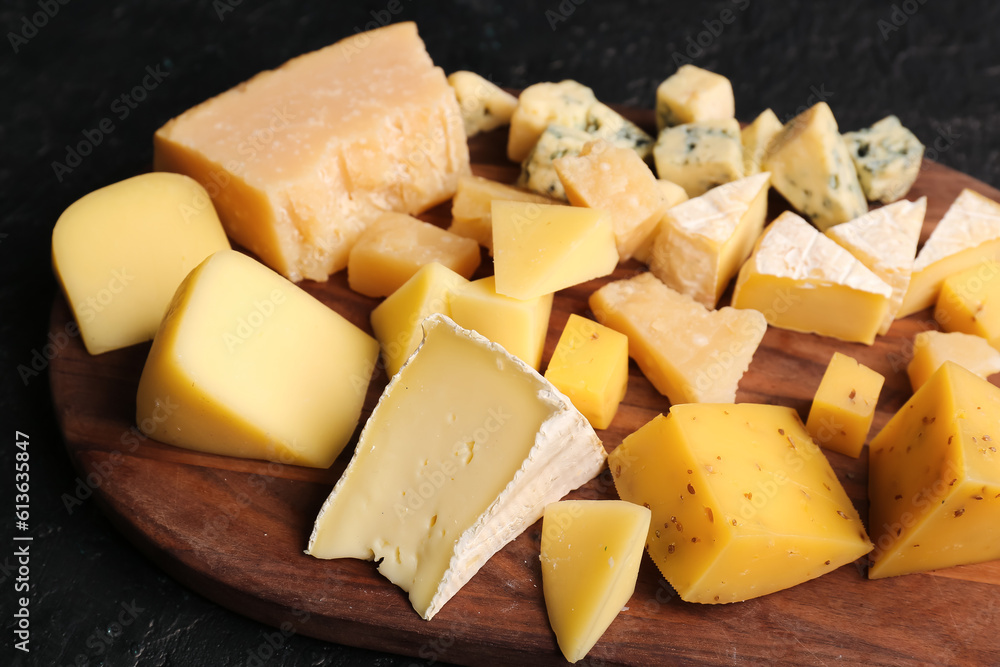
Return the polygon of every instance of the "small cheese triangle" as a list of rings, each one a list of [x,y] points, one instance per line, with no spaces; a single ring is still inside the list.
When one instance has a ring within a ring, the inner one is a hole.
[[[897,316],[901,318],[931,306],[937,297],[944,279],[974,265],[990,260],[1000,260],[1000,204],[966,188],[960,194],[949,208],[917,255],[909,288]]]
[[[826,235],[851,253],[891,287],[892,291],[885,317],[879,331],[880,336],[886,334],[901,306],[909,285],[917,246],[926,210],[926,196],[914,202],[901,200],[874,210],[854,220],[831,227],[826,231]]]

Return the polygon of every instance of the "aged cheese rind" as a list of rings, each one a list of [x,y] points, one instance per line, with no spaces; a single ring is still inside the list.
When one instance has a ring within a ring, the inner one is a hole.
[[[605,464],[605,449],[589,424],[569,400],[533,370],[495,344],[438,314],[425,319],[425,341],[387,386],[361,434],[354,456],[319,512],[306,552],[319,558],[351,557],[378,561],[379,572],[408,593],[415,610],[429,621],[495,553],[543,515],[544,507],[595,476]]]

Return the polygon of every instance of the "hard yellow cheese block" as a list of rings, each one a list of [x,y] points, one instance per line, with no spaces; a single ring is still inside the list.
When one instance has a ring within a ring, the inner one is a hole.
[[[451,312],[450,306],[451,296],[456,290],[468,284],[468,280],[450,269],[436,262],[431,262],[420,269],[403,285],[372,310],[370,320],[373,332],[379,342],[387,374],[393,376],[419,345],[423,336],[422,321],[431,314],[438,313],[450,316]]]
[[[386,388],[360,436],[355,455],[318,514],[306,551],[317,558],[356,558],[376,561],[380,572],[407,593],[416,612],[430,620],[493,554],[542,516],[545,507],[594,477],[605,466],[605,449],[584,417],[546,380],[498,346],[472,332],[461,329],[445,316],[434,314],[425,321],[425,341]]]
[[[526,300],[517,299],[497,293],[495,276],[489,276],[459,287],[452,293],[450,304],[452,319],[461,326],[475,331],[501,346],[510,353],[522,360],[534,369],[539,370],[553,301],[553,293]]]
[[[1000,350],[1000,262],[989,261],[948,277],[943,281],[933,316],[944,330],[954,332],[960,332],[980,336],[988,341],[995,348]]]
[[[769,174],[763,173],[719,186],[700,196],[676,205],[664,214],[653,248],[650,270],[668,286],[693,298],[707,308],[714,308],[722,294],[752,250],[763,229],[766,215]]]
[[[181,283],[155,337],[140,378],[137,396],[136,420],[146,435],[166,443],[199,451],[324,468],[329,466],[346,445],[356,428],[378,352],[376,341],[318,300],[253,259],[232,250],[222,250],[205,260]]]
[[[945,333],[931,330],[920,332],[915,336],[913,346],[913,357],[906,368],[912,389],[916,391],[947,361],[953,362],[983,378],[987,378],[992,374],[1000,372],[1000,351],[990,346],[986,340],[974,335],[957,332]]]
[[[626,392],[628,376],[628,340],[625,335],[574,313],[570,314],[545,373],[545,377],[564,393],[587,418],[595,428],[605,429],[610,425]]]
[[[540,550],[543,590],[547,614],[563,655],[573,664],[584,658],[628,602],[634,592],[651,514],[648,508],[622,501],[606,500],[566,500],[546,506],[543,518]]]
[[[732,85],[726,77],[686,63],[658,86],[656,96],[656,107],[657,127],[661,130],[666,127],[700,121],[733,118],[735,114],[735,105]]]
[[[947,277],[987,261],[1000,261],[1000,204],[966,188],[960,194],[946,212],[917,255],[909,287],[897,317],[901,318],[933,305],[938,297],[941,286]]]
[[[951,362],[944,363],[870,442],[869,467],[870,525],[875,546],[868,577],[880,578],[1000,558],[1000,543],[995,532],[1000,521],[1000,388]]]
[[[889,286],[848,252],[792,212],[786,211],[765,229],[752,254],[738,274],[732,301],[734,307],[759,310],[771,325],[802,332],[812,332],[849,341],[871,344],[883,322],[892,290]]]
[[[452,222],[447,231],[472,239],[492,252],[493,237],[492,232],[492,201],[496,199],[514,201],[532,202],[538,204],[561,204],[556,200],[488,179],[476,176],[462,176],[459,180],[452,204]]]
[[[481,262],[479,245],[473,240],[451,233],[436,226],[404,214],[388,213],[376,219],[360,237],[350,252],[348,264],[348,285],[355,291],[370,297],[387,296],[397,290],[423,266],[432,262],[441,264],[469,279]]]
[[[90,354],[98,354],[152,339],[179,284],[191,270],[212,253],[230,246],[208,194],[196,181],[184,176],[172,174],[144,174],[104,187],[85,196],[67,208],[55,224],[52,234],[52,261],[57,278],[77,321],[84,344]]]
[[[386,211],[418,213],[452,196],[458,176],[469,173],[468,149],[460,109],[442,71],[434,66],[413,23],[404,22],[352,36],[323,49],[292,59],[276,70],[266,72],[183,113],[158,130],[154,138],[154,169],[188,174],[203,184],[211,195],[228,234],[278,272],[296,281],[305,278],[322,281],[346,265],[350,248],[370,222]]]
[[[656,184],[664,203],[664,213],[659,222],[654,226],[653,230],[636,250],[632,256],[637,260],[648,265],[651,260],[654,243],[662,227],[663,220],[667,211],[673,207],[690,199],[683,187],[665,179],[657,179]]]
[[[759,312],[726,307],[716,311],[710,311],[689,297],[672,290],[647,271],[630,279],[608,283],[589,297],[589,306],[599,322],[626,335],[629,341],[629,353],[652,384],[674,404],[693,402],[734,402],[737,387],[766,331],[766,320]]]
[[[762,167],[769,143],[781,130],[783,125],[773,111],[769,108],[761,112],[753,122],[741,130],[741,139],[743,146],[744,168],[744,176],[750,176],[765,171]]]
[[[807,429],[815,442],[823,447],[857,458],[864,445],[873,420],[877,403],[884,381],[884,376],[839,352],[834,352],[813,399],[806,424]]]
[[[567,156],[554,159],[553,164],[570,203],[576,206],[604,210],[610,213],[619,257],[623,261],[629,259],[655,229],[666,206],[653,173],[633,150],[614,146],[603,140],[586,144],[578,156]]]
[[[811,439],[794,409],[781,406],[746,404],[675,404],[667,416],[660,415],[626,438],[609,456],[609,466],[621,499],[649,507],[653,513],[646,545],[651,558],[683,600],[707,604],[742,601],[784,589],[825,574],[868,553],[872,548],[861,520],[823,453]]]
[[[525,202],[493,200],[492,213],[495,284],[498,293],[522,300],[537,298],[613,272],[619,260],[610,214],[600,210],[567,206],[555,206]]]

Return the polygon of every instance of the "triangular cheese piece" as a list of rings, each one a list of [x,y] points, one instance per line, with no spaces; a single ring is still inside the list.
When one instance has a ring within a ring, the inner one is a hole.
[[[651,516],[650,508],[620,500],[566,500],[549,505],[544,512],[540,550],[543,589],[547,614],[561,650],[570,663],[583,659],[628,602],[634,592]]]
[[[846,250],[825,236],[798,215],[786,210],[768,227],[758,241],[753,254],[740,270],[733,296],[733,307],[755,309],[763,313],[769,324],[780,328],[835,337],[847,341],[872,344],[885,316],[892,288]]]
[[[910,284],[902,305],[896,317],[902,318],[932,305],[936,299],[945,278],[977,264],[990,260],[1000,260],[1000,204],[966,188],[951,205],[917,255]]]
[[[826,235],[850,252],[892,288],[886,315],[879,330],[880,335],[886,334],[902,304],[909,285],[917,246],[926,210],[926,197],[922,197],[915,202],[901,200],[874,210],[854,220],[831,227],[826,231]]]
[[[668,286],[693,298],[707,308],[714,308],[729,282],[752,251],[754,243],[763,230],[766,213],[770,174],[766,172],[715,187],[702,195],[681,203],[667,210],[660,224],[660,230],[654,242],[650,270]]]
[[[408,594],[415,611],[428,620],[500,549],[543,515],[543,508],[597,475],[605,463],[605,449],[585,417],[547,380],[504,349],[472,331],[464,330],[442,314],[433,314],[424,321],[425,341],[387,385],[363,430],[351,462],[319,512],[306,552],[321,559],[349,557],[377,561],[379,571]]]

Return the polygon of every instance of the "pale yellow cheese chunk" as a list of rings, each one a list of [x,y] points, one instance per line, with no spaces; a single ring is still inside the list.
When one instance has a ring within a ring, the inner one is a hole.
[[[646,239],[636,250],[632,257],[645,264],[650,263],[654,242],[661,228],[664,217],[669,209],[689,199],[684,188],[666,179],[657,179],[656,184],[664,201],[665,211],[660,220]]]
[[[743,178],[743,152],[739,123],[733,118],[688,123],[664,129],[659,136],[653,150],[657,175],[682,186],[690,197],[696,197],[721,184]]]
[[[735,116],[735,105],[732,85],[726,77],[686,63],[658,86],[656,94],[656,113],[658,129],[693,122],[731,118]]]
[[[447,80],[454,90],[459,104],[467,137],[471,137],[481,132],[489,131],[508,124],[518,102],[516,97],[505,91],[492,82],[475,73],[467,71],[457,71],[449,75]]]
[[[178,286],[190,271],[212,253],[230,246],[206,191],[194,180],[177,174],[144,174],[104,187],[85,196],[67,208],[57,221],[52,231],[52,261],[57,278],[76,319],[83,342],[90,354],[98,354],[152,339]]]
[[[913,390],[917,391],[946,361],[954,363],[983,378],[987,378],[991,375],[1000,372],[1000,351],[995,349],[984,339],[978,336],[959,332],[946,333],[931,330],[918,333],[913,340],[913,357],[906,369]]]
[[[606,500],[565,500],[546,506],[543,518],[540,551],[543,589],[547,614],[563,655],[571,664],[583,659],[628,602],[634,592],[651,514],[648,508],[624,501]]]
[[[404,22],[352,36],[323,49],[293,59],[191,109],[159,128],[154,138],[154,168],[188,174],[203,184],[211,195],[229,236],[277,271],[295,281],[305,278],[322,281],[346,265],[350,248],[370,222],[388,210],[416,214],[453,196],[458,176],[469,173],[468,147],[456,96],[440,68],[435,68],[413,23]]]
[[[744,167],[744,176],[750,176],[766,170],[762,168],[767,149],[771,141],[781,130],[783,125],[773,111],[769,108],[761,112],[753,122],[741,130],[741,140],[743,145]]]
[[[329,467],[348,442],[357,425],[378,353],[378,342],[321,302],[252,258],[232,250],[222,250],[207,258],[181,283],[155,337],[138,384],[136,421],[146,435],[162,442],[198,451],[322,468]]]
[[[478,176],[464,176],[459,178],[457,188],[452,203],[452,222],[447,231],[472,239],[492,252],[492,201],[498,199],[503,200],[533,202],[537,204],[561,204],[559,201],[512,186]]]
[[[423,266],[432,262],[440,263],[466,278],[470,278],[481,262],[479,246],[474,240],[451,233],[436,226],[404,214],[388,213],[375,220],[361,236],[351,250],[348,263],[348,282],[351,289],[367,296],[376,297],[387,296],[397,290]]]
[[[815,442],[825,448],[857,458],[863,447],[872,423],[880,392],[884,383],[884,376],[858,362],[853,358],[836,351],[832,356],[813,399],[806,424],[807,429]]]
[[[944,280],[937,301],[934,313],[935,319],[945,331],[965,333],[980,336],[988,341],[995,349],[1000,350],[1000,262],[988,261],[956,274],[950,276]]]

